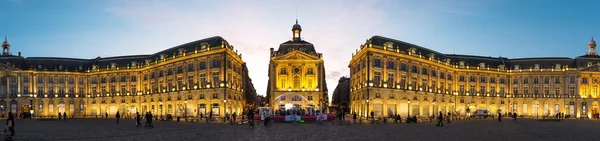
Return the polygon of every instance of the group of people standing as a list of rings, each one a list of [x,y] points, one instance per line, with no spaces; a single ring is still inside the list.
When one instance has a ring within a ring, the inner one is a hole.
[[[66,112],[63,112],[61,116],[61,112],[58,112],[58,120],[64,119],[62,120],[66,121],[67,117],[67,116]]]
[[[144,127],[147,128],[152,128],[154,127],[152,121],[152,117],[153,117],[151,112],[147,112],[146,111],[145,116],[146,121]],[[141,127],[141,119],[142,119],[140,114],[138,113],[140,112],[136,112],[136,127]]]

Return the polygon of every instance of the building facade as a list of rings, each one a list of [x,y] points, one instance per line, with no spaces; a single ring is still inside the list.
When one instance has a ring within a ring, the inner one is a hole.
[[[289,109],[293,107],[304,109],[311,108],[315,109],[322,108],[328,103],[327,96],[327,89],[325,81],[324,62],[321,53],[317,53],[313,45],[306,41],[302,40],[301,35],[301,26],[296,22],[292,29],[293,37],[290,41],[282,43],[276,52],[273,48],[270,49],[269,78],[267,91],[268,105],[274,109]]]
[[[234,51],[234,47],[221,37],[216,36],[180,45],[151,55],[141,55],[88,59],[41,57],[29,57],[15,56],[9,53],[10,46],[5,39],[3,46],[3,54],[0,58],[1,79],[0,92],[0,110],[4,114],[10,111],[14,113],[29,112],[36,116],[54,116],[59,112],[74,116],[102,116],[106,114],[113,117],[117,111],[126,116],[133,116],[137,112],[151,112],[155,115],[191,116],[206,115],[212,111],[214,116],[221,116],[227,113],[242,112],[247,102],[244,92],[249,84],[243,82],[248,79],[242,55]]]
[[[435,115],[439,112],[465,115],[478,109],[488,109],[492,114],[501,113],[516,113],[523,116],[538,117],[563,113],[572,117],[598,117],[598,107],[600,95],[600,57],[595,53],[596,42],[592,39],[588,44],[588,54],[574,58],[562,57],[523,58],[486,57],[466,55],[444,54],[416,45],[393,39],[379,36],[373,36],[354,53],[349,65],[351,76],[351,111],[365,117],[372,111],[375,116],[386,116],[395,114],[428,116]]]
[[[338,80],[338,84],[335,89],[332,96],[332,105],[337,107],[340,108],[341,108],[347,112],[349,112],[350,100],[350,78],[348,77],[342,77]]]

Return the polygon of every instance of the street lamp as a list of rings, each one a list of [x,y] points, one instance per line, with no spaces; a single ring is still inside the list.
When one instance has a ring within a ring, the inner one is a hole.
[[[410,117],[410,108],[411,104],[409,103],[412,101],[408,100],[408,107],[407,112],[408,110],[407,118]]]
[[[366,115],[368,121],[369,112],[368,109],[369,111],[369,99],[367,99],[366,102],[367,103],[366,110]]]

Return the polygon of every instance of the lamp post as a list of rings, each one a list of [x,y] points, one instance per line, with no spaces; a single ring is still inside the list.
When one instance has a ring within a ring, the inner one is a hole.
[[[223,100],[225,108],[224,106],[224,113],[227,114],[227,100]]]
[[[538,118],[539,112],[539,104],[536,104],[536,120]]]
[[[187,122],[187,100],[184,100],[184,118]]]
[[[408,106],[407,111],[408,111],[407,118],[410,117],[410,106],[411,106],[410,102],[411,102],[409,98],[408,102]]]
[[[366,110],[366,115],[368,121],[369,112],[368,109],[369,111],[369,99],[367,99],[366,102],[367,103]]]

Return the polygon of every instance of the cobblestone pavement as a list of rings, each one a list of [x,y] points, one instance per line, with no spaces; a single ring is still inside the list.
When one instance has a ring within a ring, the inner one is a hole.
[[[401,124],[390,123],[386,124],[361,124],[339,125],[308,123],[295,124],[289,123],[274,123],[271,127],[258,126],[252,129],[245,125],[239,125],[173,122],[156,122],[155,128],[151,129],[143,128],[136,128],[133,120],[123,120],[117,125],[115,120],[89,119],[71,119],[63,121],[16,120],[16,140],[75,140],[79,141],[98,140],[142,140],[146,141],[155,140],[229,140],[321,140],[446,140],[525,140],[529,141],[570,140],[597,140],[600,129],[600,121],[585,120],[541,121],[522,119],[517,121],[507,120],[500,122],[493,120],[481,120],[455,121],[440,128],[436,127],[435,123]]]

